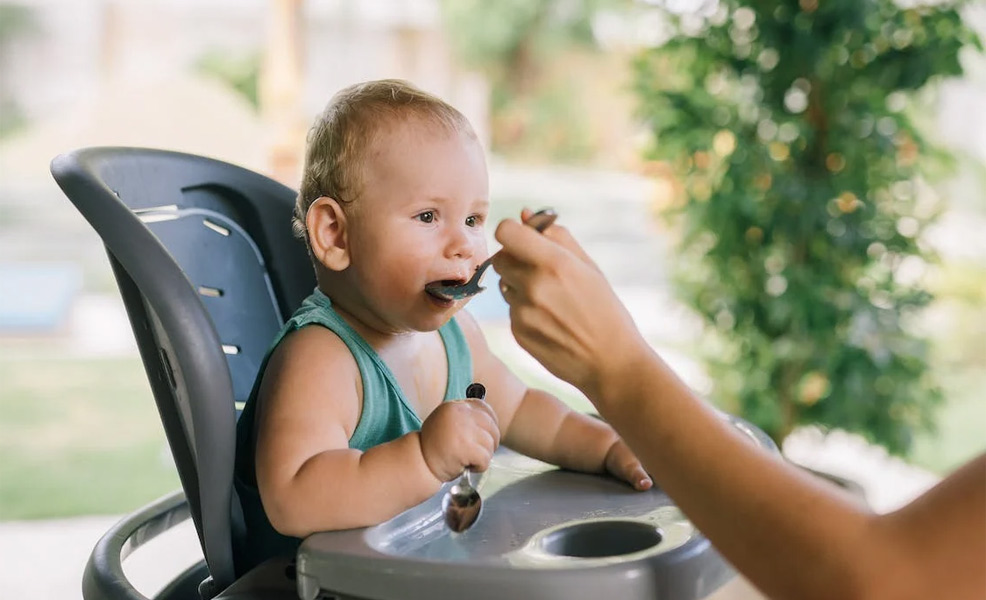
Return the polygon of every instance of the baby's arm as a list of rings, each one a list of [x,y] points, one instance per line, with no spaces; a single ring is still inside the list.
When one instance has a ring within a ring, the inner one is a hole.
[[[256,465],[257,482],[264,508],[273,526],[282,534],[300,537],[319,531],[375,525],[425,500],[439,489],[441,482],[435,473],[437,465],[429,463],[418,431],[361,452],[347,447],[360,415],[361,381],[359,370],[347,347],[334,333],[322,327],[310,326],[289,335],[273,354],[265,372],[258,398]],[[472,403],[456,403],[444,410],[453,413],[448,419],[463,427],[462,435],[481,440],[484,434],[475,427],[484,417],[466,412],[483,410]],[[461,460],[482,464],[482,449],[461,445]],[[431,447],[450,428],[441,428],[424,446]]]
[[[474,379],[487,387],[487,400],[496,411],[505,445],[526,455],[569,469],[593,473],[608,472],[626,481],[637,489],[648,489],[653,484],[638,459],[610,426],[602,421],[571,409],[554,396],[542,390],[530,389],[513,374],[500,359],[491,353],[482,333],[472,316],[463,311],[456,316],[470,345],[474,366]]]

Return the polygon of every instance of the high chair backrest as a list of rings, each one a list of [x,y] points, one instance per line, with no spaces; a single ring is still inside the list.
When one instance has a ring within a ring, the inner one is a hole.
[[[211,589],[220,591],[234,580],[233,538],[240,524],[232,485],[235,445],[235,420],[239,407],[247,398],[264,355],[283,321],[315,287],[314,274],[303,243],[292,236],[290,221],[296,195],[293,190],[257,173],[209,158],[153,149],[103,147],[83,149],[56,157],[50,166],[56,182],[101,237],[119,286],[211,576]]]

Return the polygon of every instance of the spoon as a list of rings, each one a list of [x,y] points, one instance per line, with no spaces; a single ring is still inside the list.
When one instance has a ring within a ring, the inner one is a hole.
[[[451,486],[442,499],[442,509],[444,520],[449,529],[456,533],[460,533],[470,528],[478,518],[482,509],[482,500],[478,492],[473,486],[470,481],[471,470],[467,468],[456,483]],[[466,397],[484,400],[486,392],[485,387],[479,383],[472,383],[467,388]]]
[[[473,296],[486,289],[480,285],[481,280],[496,254],[496,252],[478,266],[472,277],[465,284],[451,285],[435,285],[427,288],[430,293],[447,300],[458,300]],[[540,232],[548,228],[557,218],[557,214],[553,209],[547,208],[534,213],[525,223]]]

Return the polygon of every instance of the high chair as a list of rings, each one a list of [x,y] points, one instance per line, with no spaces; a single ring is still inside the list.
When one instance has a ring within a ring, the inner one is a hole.
[[[125,575],[122,561],[134,549],[191,517],[205,558],[174,578],[156,597],[161,600],[279,600],[283,598],[397,600],[467,597],[471,600],[502,598],[661,598],[691,600],[707,597],[735,575],[732,570],[659,488],[638,494],[622,483],[603,477],[562,471],[501,448],[483,481],[484,513],[474,527],[461,535],[445,530],[438,505],[447,486],[425,502],[376,527],[315,534],[304,541],[296,556],[272,560],[244,574],[236,565],[243,524],[233,486],[235,419],[248,395],[264,355],[280,326],[316,285],[305,245],[292,236],[290,223],[296,192],[260,174],[210,158],[153,149],[105,147],[83,149],[55,157],[50,168],[59,186],[100,236],[119,286],[183,489],[132,513],[107,532],[94,548],[84,574],[83,593],[85,600],[146,600]],[[776,452],[768,438],[743,420],[723,415],[755,443]]]

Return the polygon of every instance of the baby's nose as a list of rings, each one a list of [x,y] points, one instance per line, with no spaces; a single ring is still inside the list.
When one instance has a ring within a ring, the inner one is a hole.
[[[474,239],[465,232],[457,228],[450,234],[446,249],[446,256],[463,259],[471,258],[476,252]]]

